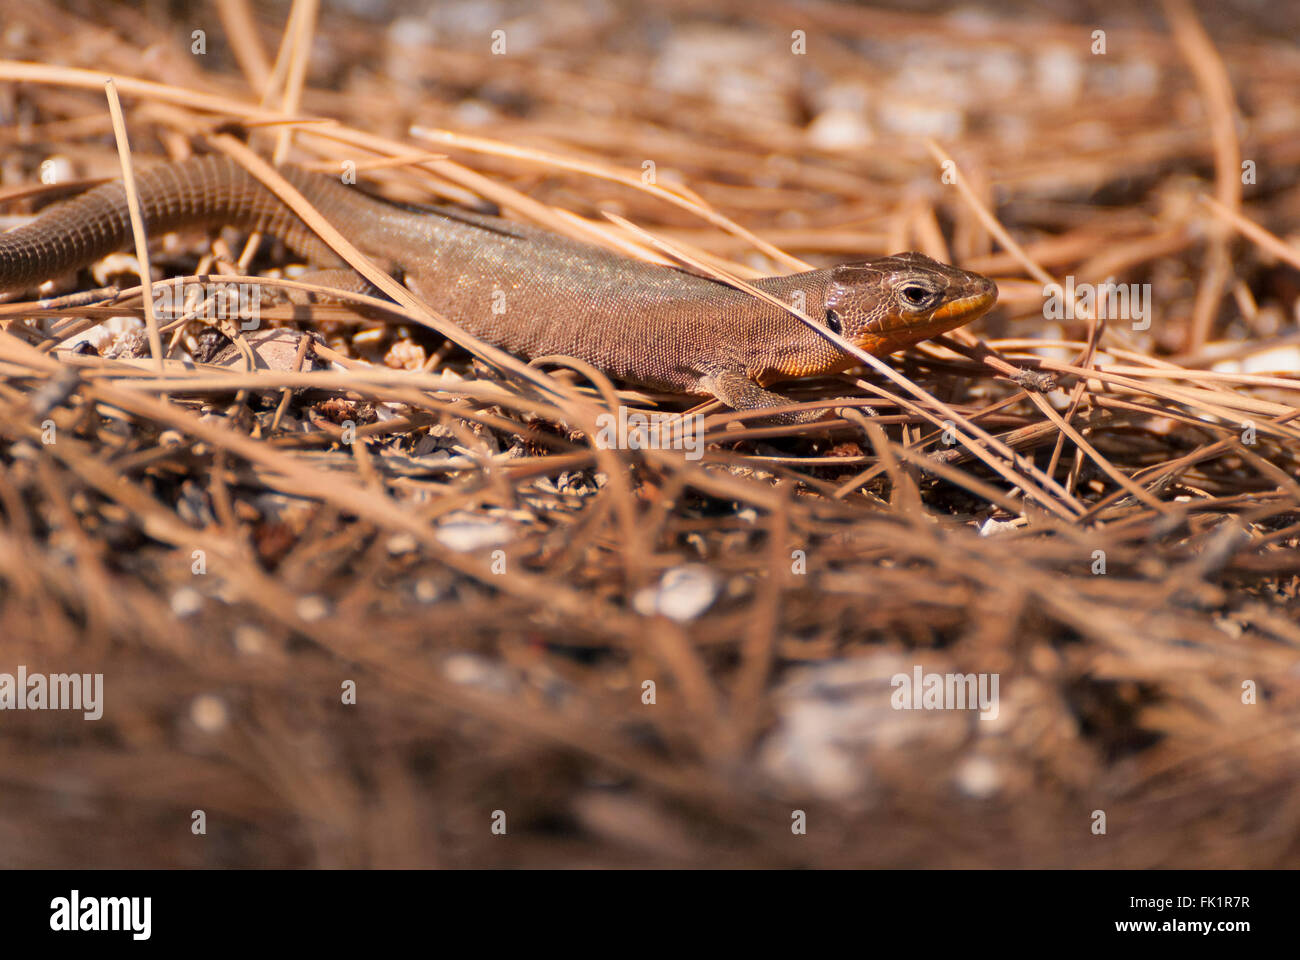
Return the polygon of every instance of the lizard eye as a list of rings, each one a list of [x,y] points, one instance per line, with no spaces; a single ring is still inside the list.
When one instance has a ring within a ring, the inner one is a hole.
[[[842,333],[842,327],[841,320],[837,312],[832,309],[827,309],[825,317],[827,327],[833,332],[838,335]]]
[[[917,306],[921,306],[932,296],[931,291],[918,285],[908,285],[902,289],[903,296],[910,305]]]

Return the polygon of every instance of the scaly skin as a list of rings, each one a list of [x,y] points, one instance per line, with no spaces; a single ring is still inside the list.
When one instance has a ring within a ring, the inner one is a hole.
[[[526,359],[559,354],[585,360],[612,377],[660,390],[711,395],[736,409],[757,409],[790,402],[763,387],[782,380],[843,371],[857,362],[787,312],[734,288],[682,271],[641,262],[528,225],[444,208],[410,209],[379,200],[334,179],[289,167],[282,172],[327,219],[365,252],[404,277],[406,284],[432,307],[479,338]],[[914,252],[757,281],[755,285],[795,306],[871,354],[881,356],[975,320],[996,302],[994,282]],[[138,172],[137,185],[146,226],[154,234],[190,226],[234,225],[268,232],[322,268],[340,267],[340,260],[272,193],[228,157],[203,156]],[[121,182],[104,185],[46,210],[34,222],[0,236],[0,290],[25,289],[129,245],[131,228]]]

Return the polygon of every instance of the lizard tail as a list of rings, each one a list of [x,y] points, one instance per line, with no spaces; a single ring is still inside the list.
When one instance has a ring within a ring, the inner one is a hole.
[[[204,155],[176,164],[162,164],[136,172],[137,192],[146,229],[154,235],[185,226],[237,226],[272,233],[295,250],[325,264],[338,262],[309,229],[270,191],[229,157]],[[131,229],[124,185],[116,180],[45,209],[35,220],[0,236],[0,290],[21,290],[94,262],[107,254],[130,246]],[[321,176],[288,167],[283,174],[301,190],[319,196]]]

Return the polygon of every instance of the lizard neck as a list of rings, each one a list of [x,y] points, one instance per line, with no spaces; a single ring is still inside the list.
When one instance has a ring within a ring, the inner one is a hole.
[[[802,377],[824,375],[840,372],[855,364],[855,360],[794,316],[751,298],[751,303],[758,307],[748,318],[748,330],[743,341],[749,350],[743,362],[750,375],[762,385]],[[815,322],[823,321],[831,278],[831,270],[823,269],[755,281],[755,286],[797,308]]]

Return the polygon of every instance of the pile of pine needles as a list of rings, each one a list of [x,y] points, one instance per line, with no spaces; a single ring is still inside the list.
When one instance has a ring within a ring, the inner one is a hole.
[[[34,1],[8,10],[0,50],[4,214],[16,223],[50,201],[135,166],[206,150],[356,173],[395,201],[469,203],[667,264],[678,255],[744,279],[912,249],[998,278],[1002,300],[986,320],[876,366],[789,390],[811,404],[861,394],[860,416],[783,428],[703,402],[475,354],[444,320],[409,302],[270,302],[262,323],[312,335],[279,367],[196,363],[211,322],[151,315],[152,300],[119,262],[0,306],[0,671],[103,673],[105,713],[6,712],[0,735],[0,866],[1296,866],[1300,857],[1300,332],[1300,56],[1267,15],[1170,1],[1160,13],[1050,18],[1005,3],[981,13],[921,14],[830,3],[607,4],[501,4],[481,23],[467,4],[356,14],[224,2],[175,7],[169,21],[121,7]],[[153,275],[285,281],[292,257],[272,241],[229,233],[152,239]],[[584,426],[613,393],[625,404],[706,415],[705,453],[597,449]],[[998,675],[998,711],[891,711],[891,675],[924,672]],[[1044,310],[1044,287],[1066,279],[1150,285],[1145,321]]]

